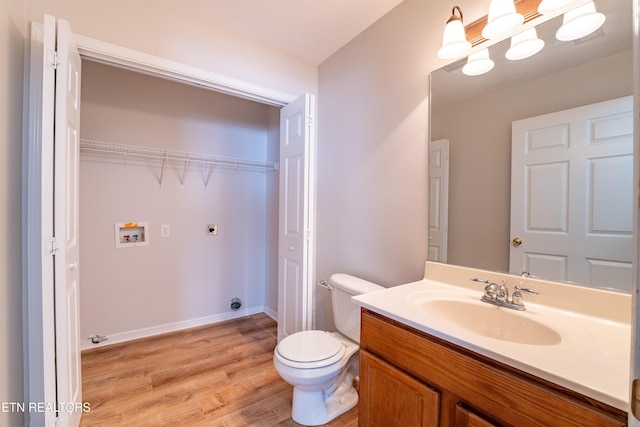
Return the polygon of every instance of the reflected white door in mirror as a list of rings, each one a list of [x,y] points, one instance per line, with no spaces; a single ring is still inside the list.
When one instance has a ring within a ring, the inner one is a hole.
[[[441,139],[436,141],[432,141],[430,145],[429,161],[429,248],[428,259],[434,261],[447,262],[448,220],[448,200],[449,178],[449,139]]]
[[[632,283],[633,191],[633,127],[632,96],[617,99],[516,121],[512,123],[511,214],[511,234],[512,242],[510,254],[510,272],[524,272],[550,279],[630,292]]]

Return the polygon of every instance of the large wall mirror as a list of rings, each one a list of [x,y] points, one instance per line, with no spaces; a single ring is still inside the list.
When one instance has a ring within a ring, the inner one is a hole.
[[[604,25],[594,33],[577,41],[559,42],[554,35],[562,23],[562,15],[537,25],[538,36],[546,42],[544,48],[532,57],[517,61],[506,60],[505,55],[511,40],[504,40],[488,48],[496,67],[484,75],[468,76],[462,73],[465,58],[432,73],[431,78],[430,243],[430,259],[457,265],[574,283],[628,293],[632,287],[633,186],[633,124],[632,103],[633,85],[632,0],[595,0],[597,10],[607,16]]]

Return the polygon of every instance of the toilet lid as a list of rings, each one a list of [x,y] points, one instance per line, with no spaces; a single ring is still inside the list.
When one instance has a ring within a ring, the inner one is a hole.
[[[344,347],[341,342],[325,331],[314,330],[295,333],[284,338],[277,346],[278,352],[284,358],[294,362],[304,363],[317,362],[332,358],[342,352],[344,354]],[[343,356],[340,354],[338,360]]]

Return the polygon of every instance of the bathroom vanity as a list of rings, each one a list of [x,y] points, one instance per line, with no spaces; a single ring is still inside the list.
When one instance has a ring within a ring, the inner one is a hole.
[[[629,295],[600,291],[526,278],[522,285],[539,290],[540,296],[525,296],[526,311],[519,312],[480,302],[484,288],[469,280],[485,273],[491,281],[501,281],[503,275],[427,262],[426,270],[434,274],[420,281],[353,298],[354,302],[362,307],[359,421],[361,426],[401,425],[406,426],[627,426],[630,331],[627,315],[630,311]],[[507,285],[515,280],[513,276],[506,276]],[[569,298],[575,292],[581,292],[580,298]]]

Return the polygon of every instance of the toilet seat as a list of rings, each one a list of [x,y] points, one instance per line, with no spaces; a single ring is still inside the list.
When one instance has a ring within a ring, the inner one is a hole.
[[[291,367],[303,369],[309,369],[325,367],[335,363],[342,359],[345,353],[345,345],[339,340],[327,332],[316,330],[308,330],[295,333],[284,338],[277,346],[277,353],[283,359],[282,362]]]

